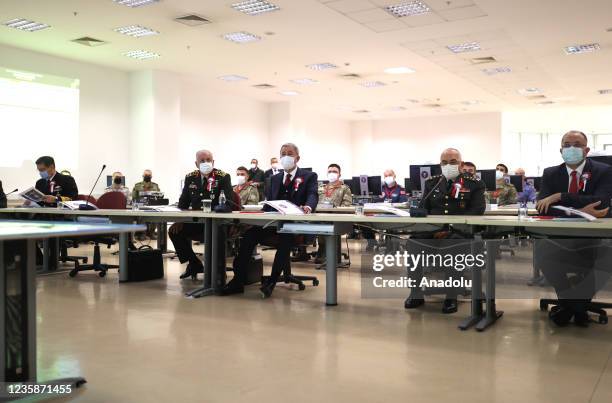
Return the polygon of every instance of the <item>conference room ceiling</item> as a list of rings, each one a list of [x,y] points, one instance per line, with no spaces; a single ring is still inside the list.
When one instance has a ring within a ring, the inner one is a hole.
[[[185,74],[214,88],[267,102],[291,101],[326,114],[353,120],[566,106],[611,105],[612,95],[599,91],[612,89],[612,0],[422,0],[269,0],[278,10],[251,16],[230,7],[241,0],[162,0],[134,9],[111,0],[4,0],[0,4],[0,43],[62,57],[130,71],[157,69]],[[9,27],[4,23],[18,18],[50,25],[50,28],[29,32]],[[116,32],[117,28],[133,25],[149,28],[160,34],[135,37]],[[227,33],[246,32],[261,38],[251,43],[235,43],[224,38]],[[196,13],[210,22],[193,27],[177,22],[174,18]],[[124,53],[136,50],[152,52],[161,57],[142,60],[127,57]],[[566,46],[598,44],[585,53],[567,54]],[[414,73],[387,74],[385,68],[409,67]],[[306,66],[319,63],[332,63],[337,68],[318,70]],[[230,75],[244,77],[248,80],[225,81],[218,78]],[[398,17],[392,13],[411,11],[423,14]],[[409,8],[385,8],[403,3],[413,3]],[[46,66],[39,66],[39,72],[45,72]],[[83,37],[93,38],[74,42]]]

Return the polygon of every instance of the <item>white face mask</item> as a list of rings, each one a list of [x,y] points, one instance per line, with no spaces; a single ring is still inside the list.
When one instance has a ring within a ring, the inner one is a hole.
[[[454,165],[449,164],[445,165],[441,166],[443,176],[448,180],[454,180],[458,175],[459,177],[459,165]]]
[[[206,175],[213,171],[213,164],[208,162],[203,162],[199,164],[199,169],[202,174]]]
[[[238,176],[236,178],[237,185],[242,185],[246,183],[246,177],[242,175]]]
[[[498,170],[496,170],[496,180],[499,180],[503,178],[504,177],[504,173],[502,171]]]
[[[385,184],[389,187],[393,186],[395,184],[395,180],[393,176],[386,176],[384,179]]]
[[[249,166],[251,166],[251,169],[256,169],[257,168],[257,164],[253,164],[253,163]]]
[[[285,155],[287,156],[283,156],[280,158],[280,162],[282,166],[285,171],[291,171],[295,166],[295,158],[291,156]]]
[[[279,169],[280,167],[281,166],[277,163],[273,163],[272,165],[271,163],[271,168],[274,169]]]
[[[338,174],[334,172],[329,172],[327,176],[330,183],[334,183],[338,180],[339,176]]]

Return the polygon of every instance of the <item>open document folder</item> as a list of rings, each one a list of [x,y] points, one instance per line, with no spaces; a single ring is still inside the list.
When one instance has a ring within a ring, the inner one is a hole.
[[[576,209],[570,207],[560,206],[553,206],[551,207],[562,211],[563,211],[569,216],[573,215],[582,217],[589,221],[595,221],[596,219],[597,218],[589,214]]]
[[[390,203],[365,203],[364,206],[364,210],[368,211],[369,210],[380,211],[398,216],[410,217],[409,211],[400,209],[392,206]]]
[[[286,200],[273,200],[271,201],[265,201],[260,203],[260,204],[269,206],[276,210],[280,213],[284,215],[301,215],[305,214],[303,210],[298,206]]]

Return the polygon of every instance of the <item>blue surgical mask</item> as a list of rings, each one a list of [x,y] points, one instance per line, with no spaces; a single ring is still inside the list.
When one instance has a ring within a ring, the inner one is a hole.
[[[49,177],[49,175],[47,171],[40,171],[39,173],[41,178],[44,179],[48,179]]]
[[[572,165],[576,165],[580,163],[584,160],[583,149],[575,146],[567,147],[562,148],[562,157],[565,163]]]

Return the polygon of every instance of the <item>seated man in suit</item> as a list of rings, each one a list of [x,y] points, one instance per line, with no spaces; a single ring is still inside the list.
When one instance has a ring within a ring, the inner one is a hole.
[[[541,214],[558,215],[565,215],[565,213],[551,207],[558,205],[582,210],[599,218],[607,216],[612,195],[612,167],[586,158],[589,151],[586,134],[578,131],[570,131],[563,136],[560,150],[564,163],[558,166],[546,168],[543,174],[536,207]],[[584,327],[588,322],[586,305],[598,290],[593,279],[593,267],[602,241],[595,239],[570,239],[566,237],[537,241],[534,250],[534,262],[557,292],[561,304],[551,310],[549,316],[552,321],[561,327],[568,324],[573,317],[576,324]]]
[[[7,206],[7,198],[2,187],[2,183],[0,180],[0,208],[6,208]]]
[[[261,243],[265,243],[271,239],[277,239],[276,245],[277,249],[272,268],[271,277],[259,288],[263,299],[270,297],[278,279],[283,270],[289,262],[291,249],[294,244],[294,236],[290,234],[278,234],[275,227],[264,228],[256,226],[247,230],[240,242],[240,248],[235,262],[234,277],[223,290],[223,295],[235,294],[244,292],[244,281],[249,262],[255,247]],[[271,186],[266,192],[266,200],[287,200],[300,207],[306,214],[313,213],[318,203],[318,185],[316,173],[298,168],[297,164],[300,158],[298,147],[292,143],[287,143],[282,146],[280,151],[281,161],[284,171],[275,175],[271,179]],[[265,205],[264,210],[269,211],[269,207]]]
[[[35,183],[35,188],[45,195],[43,202],[45,207],[56,207],[58,202],[76,200],[78,196],[78,189],[74,179],[70,176],[64,175],[56,171],[55,162],[53,158],[49,156],[42,156],[36,160],[36,165],[41,178]]]
[[[201,150],[196,153],[195,165],[198,169],[187,174],[184,181],[184,186],[178,202],[178,207],[183,210],[202,210],[202,200],[208,199],[212,200],[211,206],[212,210],[219,205],[219,198],[222,191],[225,195],[227,203],[231,205],[233,210],[239,208],[232,188],[230,175],[214,167],[214,161],[212,152],[208,150]],[[203,264],[193,251],[192,241],[204,241],[204,223],[175,223],[169,229],[169,235],[181,264],[187,262],[188,264],[184,272],[180,275],[180,279],[190,278],[195,279],[198,273],[203,272]],[[218,243],[220,256],[224,256],[225,250],[225,240],[223,239]],[[219,259],[219,268],[215,268],[225,273],[225,259]],[[219,237],[224,237],[221,231]]]
[[[468,173],[462,172],[463,161],[460,152],[453,148],[448,148],[442,152],[440,159],[442,174],[430,177],[425,183],[423,192],[424,198],[421,202],[429,214],[440,215],[483,215],[486,207],[485,198],[485,183]],[[423,245],[430,245],[425,249],[427,253],[440,253],[441,247],[446,248],[444,253],[453,254],[470,253],[469,248],[465,251],[466,238],[471,236],[462,233],[454,227],[448,227],[438,231],[413,235],[410,239],[415,239],[416,243],[409,241],[407,246],[410,253],[417,254],[423,251]],[[458,307],[457,296],[459,290],[453,287],[446,290],[446,297],[443,304],[442,312],[448,314],[457,312]],[[425,302],[422,289],[414,286],[404,305],[406,309],[412,309],[422,306]],[[424,275],[423,265],[419,265],[411,276],[419,285]],[[461,275],[454,267],[451,271],[451,277],[459,279]]]

